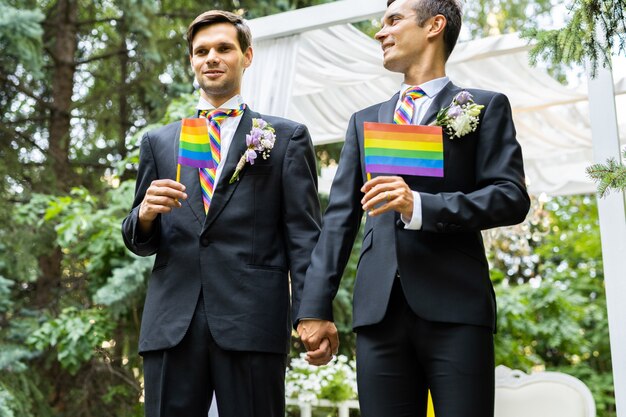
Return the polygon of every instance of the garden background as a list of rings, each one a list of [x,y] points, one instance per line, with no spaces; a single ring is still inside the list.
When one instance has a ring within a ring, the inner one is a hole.
[[[184,35],[188,22],[209,7],[233,10],[252,18],[325,2],[320,0],[214,1],[199,5],[192,1],[95,0],[0,0],[0,159],[0,417],[58,417],[142,416],[142,370],[137,344],[143,297],[154,258],[136,258],[125,249],[120,232],[121,221],[131,206],[139,140],[145,130],[192,115],[197,97],[193,91]],[[496,363],[527,371],[546,369],[565,372],[581,379],[593,392],[599,416],[615,416],[615,410],[596,198],[593,194],[564,197],[535,196],[531,213],[522,225],[484,233],[499,307]],[[465,3],[464,40],[523,30],[547,41],[543,62],[555,78],[564,83],[584,72],[566,64],[581,62],[585,49],[568,55],[549,53],[550,32],[532,32],[564,23],[562,16],[575,22],[577,2],[550,0],[480,0]],[[341,353],[350,361],[354,356],[354,336],[350,331],[352,287],[360,244],[356,244],[335,303],[335,316],[341,335]],[[317,395],[340,401],[354,394],[338,372],[328,373],[338,389],[327,389]],[[337,162],[342,144],[317,146],[319,169]],[[356,26],[372,35],[380,22],[368,21]],[[291,356],[297,359],[303,348],[294,336]],[[613,10],[624,10],[623,2],[614,3]],[[294,396],[304,391],[295,385]]]

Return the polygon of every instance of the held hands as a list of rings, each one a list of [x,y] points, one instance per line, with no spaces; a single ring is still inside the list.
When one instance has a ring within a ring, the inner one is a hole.
[[[404,218],[411,219],[413,214],[413,208],[414,200],[412,191],[405,182],[403,178],[396,176],[379,176],[366,182],[361,189],[365,194],[361,202],[363,210],[368,212],[368,216],[376,216],[391,210],[401,213]]]
[[[337,329],[333,322],[329,321],[316,319],[310,320],[300,320],[297,331],[307,351],[306,359],[308,363],[318,366],[329,363],[333,355],[337,353],[339,344]]]
[[[142,232],[149,232],[152,227],[152,222],[156,219],[157,215],[170,212],[174,208],[178,208],[182,206],[180,200],[186,200],[187,196],[184,185],[178,182],[168,179],[154,180],[147,190],[139,209],[139,226]]]

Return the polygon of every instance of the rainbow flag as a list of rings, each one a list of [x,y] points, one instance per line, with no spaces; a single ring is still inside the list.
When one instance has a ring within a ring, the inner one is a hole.
[[[364,122],[364,142],[366,173],[371,174],[382,174],[444,177],[443,139],[442,128],[437,126],[405,125]]]
[[[207,118],[189,118],[187,119],[182,119],[182,123],[179,144],[178,164],[199,168],[214,168],[208,131]]]

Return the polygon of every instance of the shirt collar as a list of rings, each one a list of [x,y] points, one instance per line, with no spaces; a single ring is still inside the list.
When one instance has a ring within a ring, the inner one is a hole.
[[[236,109],[240,107],[244,102],[243,97],[239,94],[234,96],[224,103],[218,108],[225,109]],[[213,105],[202,97],[200,97],[197,106],[197,110],[212,110],[216,108]]]
[[[439,93],[445,86],[450,81],[449,77],[445,76],[443,77],[437,78],[424,83],[419,86],[425,93],[428,98],[431,99]],[[400,99],[402,99],[402,95],[411,85],[404,83],[402,83],[400,91]]]

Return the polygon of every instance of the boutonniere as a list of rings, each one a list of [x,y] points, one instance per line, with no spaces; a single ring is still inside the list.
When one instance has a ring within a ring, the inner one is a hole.
[[[479,123],[479,115],[484,106],[475,103],[472,94],[465,89],[455,96],[450,105],[440,110],[437,115],[434,125],[442,127],[451,138],[457,137],[459,138],[471,132],[475,131]]]
[[[260,153],[263,159],[267,159],[270,155],[271,150],[273,149],[276,137],[274,128],[267,122],[260,118],[252,118],[252,130],[246,136],[247,149],[241,157],[232,176],[229,181],[229,184],[231,184],[239,179],[239,175],[246,163],[254,165],[255,160]]]

